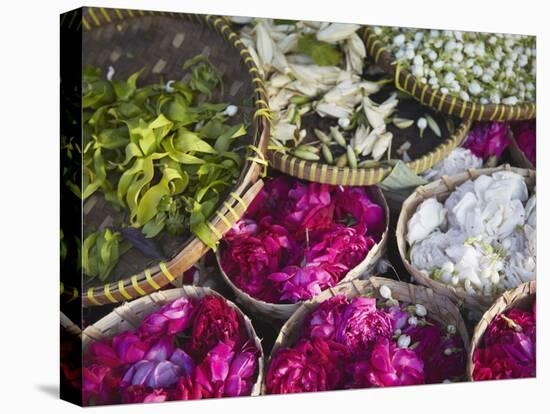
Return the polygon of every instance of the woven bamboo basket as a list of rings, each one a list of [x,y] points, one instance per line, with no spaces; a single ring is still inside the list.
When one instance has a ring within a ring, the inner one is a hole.
[[[408,248],[406,240],[407,225],[419,205],[426,199],[436,197],[438,201],[443,202],[454,191],[456,187],[468,180],[477,178],[482,175],[490,175],[499,171],[512,171],[524,177],[528,189],[532,191],[536,183],[536,171],[514,168],[507,164],[496,168],[472,170],[450,177],[444,177],[427,185],[419,187],[406,200],[403,204],[396,228],[396,235],[399,252],[402,260],[409,273],[414,277],[416,282],[430,288],[435,292],[448,297],[460,306],[473,311],[483,312],[493,304],[494,299],[480,295],[468,295],[463,288],[450,286],[438,281],[431,279],[425,271],[420,271],[411,264],[408,258]]]
[[[514,164],[521,168],[536,170],[536,166],[526,157],[524,153],[519,147],[518,143],[516,139],[516,135],[511,127],[510,132],[510,141],[509,148],[510,154]]]
[[[94,324],[89,326],[82,331],[82,337],[83,353],[86,353],[87,347],[94,341],[110,339],[113,336],[139,327],[144,318],[151,313],[158,310],[165,304],[182,297],[189,298],[200,299],[209,295],[222,296],[213,290],[207,288],[203,288],[191,286],[185,286],[178,288],[155,292],[143,297],[130,302],[125,303],[118,307]],[[260,353],[258,360],[258,374],[257,379],[252,389],[251,396],[260,395],[263,372],[264,357],[261,343],[250,320],[235,304],[230,301],[226,300],[228,304],[238,312],[245,324],[247,332],[254,341],[255,346],[259,349]]]
[[[295,177],[310,181],[335,185],[361,186],[378,184],[392,171],[393,167],[389,165],[375,167],[361,168],[339,167],[320,162],[308,161],[284,152],[269,150],[268,159],[273,168]],[[391,147],[396,149],[407,140],[415,139],[418,145],[413,145],[410,151],[413,159],[405,165],[417,174],[423,172],[443,159],[455,148],[460,144],[468,132],[471,124],[469,121],[462,121],[453,132],[447,131],[447,138],[443,140],[427,129],[423,140],[418,140],[417,129],[412,129],[408,135],[396,128],[392,130],[393,126],[389,128],[394,134],[394,142]],[[443,115],[434,113],[434,118],[444,119]],[[392,158],[398,158],[392,150]],[[315,128],[320,127],[316,123]],[[313,133],[307,135],[313,137]],[[440,126],[445,123],[439,122]],[[308,143],[307,138],[304,143]]]
[[[323,302],[337,295],[344,295],[349,298],[360,296],[367,296],[381,299],[379,292],[380,287],[384,285],[390,288],[393,298],[401,302],[424,305],[428,311],[428,315],[445,326],[451,324],[455,326],[466,348],[469,344],[469,337],[467,329],[459,310],[449,298],[438,294],[430,289],[407,283],[380,277],[374,276],[366,280],[354,280],[327,290],[309,301],[303,303],[283,326],[276,340],[266,365],[266,369],[278,349],[292,346],[299,340],[302,326],[309,314],[313,311]],[[265,381],[262,385],[262,394],[266,393]]]
[[[220,250],[216,254],[219,269],[224,281],[228,284],[235,294],[238,302],[243,304],[253,315],[261,318],[267,321],[279,321],[288,319],[300,306],[302,302],[287,304],[280,304],[270,303],[255,298],[238,288],[224,271],[221,265],[220,256]],[[339,284],[356,279],[362,275],[371,273],[379,259],[382,257],[386,249],[389,225],[389,210],[381,190],[376,187],[372,187],[370,195],[373,201],[384,207],[386,224],[385,230],[381,237],[380,241],[370,250],[364,260],[346,274]]]
[[[214,240],[220,240],[224,233],[238,220],[263,184],[258,178],[267,165],[263,155],[266,151],[270,128],[267,99],[263,82],[257,75],[257,69],[248,51],[223,17],[177,13],[99,8],[86,8],[75,11],[75,15],[67,14],[62,23],[74,28],[75,34],[82,29],[83,64],[98,66],[105,71],[109,65],[115,66],[117,78],[124,79],[139,69],[144,68],[139,80],[148,83],[181,78],[183,62],[201,53],[207,56],[223,75],[225,87],[223,95],[214,93],[213,99],[238,105],[240,121],[250,122],[247,146],[242,152],[245,163],[235,186],[222,194],[218,209],[207,222]],[[189,232],[184,237],[174,237],[163,233],[158,240],[164,256],[163,260],[148,258],[134,249],[124,254],[113,271],[108,283],[85,280],[82,294],[83,306],[92,306],[125,301],[151,293],[172,282],[209,250],[207,246]],[[101,198],[93,194],[84,205],[85,220],[92,231],[110,222],[121,213],[116,211]]]
[[[536,293],[536,281],[530,281],[519,286],[502,294],[484,314],[482,318],[478,323],[474,331],[468,356],[467,369],[468,380],[473,382],[473,368],[474,370],[473,360],[474,352],[480,344],[484,336],[486,330],[493,319],[498,315],[512,308],[526,308],[532,306]]]
[[[483,121],[499,121],[533,119],[536,115],[536,103],[524,103],[516,105],[490,104],[482,104],[474,102],[468,102],[431,88],[428,84],[423,84],[407,70],[401,68],[394,64],[394,59],[390,51],[386,49],[383,43],[374,32],[372,27],[367,26],[364,30],[362,36],[366,46],[367,55],[387,73],[394,77],[395,86],[400,90],[413,96],[416,100],[441,112],[464,119]]]

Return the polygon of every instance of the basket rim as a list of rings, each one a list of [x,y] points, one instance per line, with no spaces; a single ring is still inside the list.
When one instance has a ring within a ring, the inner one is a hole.
[[[442,185],[446,187],[445,192],[452,193],[456,187],[468,180],[477,178],[482,175],[491,175],[494,173],[502,171],[511,171],[517,173],[522,176],[525,180],[532,179],[536,180],[536,171],[514,167],[504,163],[503,165],[493,168],[469,169],[463,173],[452,176],[444,176],[440,179],[425,185],[417,187],[403,203],[398,219],[395,235],[400,256],[403,263],[410,274],[414,276],[416,282],[435,291],[440,294],[445,295],[455,302],[460,309],[464,308],[476,311],[484,311],[494,303],[494,298],[487,298],[481,295],[468,295],[463,288],[451,286],[433,279],[426,275],[421,271],[414,267],[407,257],[407,251],[406,232],[408,222],[416,210],[416,207],[421,201],[441,193],[431,193]],[[409,212],[409,207],[414,205],[415,209]]]
[[[320,294],[336,287],[350,282],[357,279],[362,274],[353,275],[361,269],[365,272],[368,271],[369,265],[374,265],[377,261],[379,256],[385,251],[390,231],[389,222],[390,224],[390,211],[383,193],[381,189],[377,187],[372,187],[372,191],[376,191],[378,196],[382,202],[384,210],[386,223],[385,229],[381,236],[380,241],[371,248],[363,260],[353,268],[334,286],[323,290]],[[221,256],[220,258],[221,249],[218,249],[215,255],[219,271],[223,279],[229,286],[240,300],[244,302],[244,306],[248,307],[250,302],[254,308],[263,308],[272,310],[279,310],[286,314],[291,314],[285,320],[289,318],[299,307],[310,300],[302,300],[295,303],[285,304],[287,303],[270,303],[260,299],[255,298],[235,285],[231,279],[224,270],[221,264]],[[274,317],[272,318],[281,320],[281,318]],[[265,316],[262,317],[267,320]]]
[[[264,363],[264,351],[259,337],[250,318],[232,301],[226,298],[216,291],[208,287],[186,286],[154,292],[123,304],[112,310],[111,312],[81,331],[83,355],[90,343],[102,339],[109,338],[100,327],[103,324],[115,319],[119,321],[126,321],[135,329],[137,328],[132,320],[126,319],[128,313],[132,308],[145,302],[148,302],[148,310],[142,315],[147,315],[156,310],[165,303],[169,303],[178,298],[201,298],[209,295],[221,298],[241,316],[245,325],[247,331],[250,335],[259,351],[257,360],[258,364],[258,374],[251,391],[251,396],[259,395],[263,381]],[[176,295],[176,299],[169,298]]]
[[[271,126],[267,94],[263,80],[258,75],[258,70],[248,51],[225,17],[221,16],[174,12],[150,11],[96,7],[86,7],[71,11],[80,19],[82,32],[89,32],[125,20],[157,16],[187,19],[198,24],[204,24],[211,30],[215,32],[233,48],[239,52],[242,66],[248,69],[251,84],[255,91],[253,124],[254,130],[252,138],[238,182],[231,188],[228,197],[222,201],[207,223],[213,239],[218,241],[244,213],[251,199],[261,187],[261,176],[266,164],[265,155],[269,139]],[[167,262],[161,262],[134,275],[112,282],[90,287],[84,293],[81,287],[62,288],[62,298],[65,292],[72,300],[82,297],[82,307],[96,306],[123,302],[146,295],[159,289],[176,280],[178,276],[191,267],[210,249],[191,233],[179,251]],[[75,18],[64,19],[68,24],[72,24]]]
[[[271,166],[275,169],[292,176],[309,181],[335,185],[358,186],[375,185],[381,182],[392,170],[393,166],[377,167],[366,167],[353,169],[349,167],[338,167],[323,163],[304,160],[287,153],[268,149],[267,156]],[[456,130],[443,142],[429,152],[414,160],[404,164],[416,174],[422,173],[445,158],[450,152],[461,144],[466,137],[471,126],[471,120],[462,120]]]
[[[285,340],[287,331],[295,324],[300,317],[310,314],[314,310],[323,302],[341,293],[345,294],[351,290],[355,290],[355,293],[351,293],[349,297],[363,296],[370,289],[372,289],[373,297],[380,297],[379,288],[384,285],[407,287],[408,293],[412,296],[412,290],[417,290],[423,292],[429,298],[438,297],[445,305],[449,309],[458,317],[457,323],[461,326],[456,326],[457,332],[462,338],[465,350],[467,351],[470,343],[470,338],[463,318],[457,306],[449,298],[435,292],[430,288],[374,275],[365,280],[352,280],[324,291],[320,294],[302,304],[285,323],[281,328],[268,358],[267,357],[264,365],[266,372],[264,373],[262,385],[262,395],[265,395],[267,371],[273,356],[278,349],[288,345]],[[396,298],[400,302],[406,302],[408,301]]]
[[[474,367],[473,360],[474,353],[484,336],[485,332],[489,325],[496,316],[510,309],[514,308],[519,301],[536,295],[536,280],[526,282],[513,289],[507,291],[500,295],[493,304],[484,314],[481,320],[477,323],[473,333],[468,354],[467,369],[467,373],[468,381],[473,381],[473,371]]]
[[[441,112],[461,118],[479,121],[496,121],[501,122],[509,120],[521,120],[532,119],[536,117],[536,102],[526,102],[515,105],[493,104],[483,104],[476,102],[468,102],[433,89],[430,85],[419,82],[417,78],[408,71],[393,64],[394,60],[390,51],[386,49],[383,43],[378,37],[371,26],[364,26],[362,38],[365,42],[367,53],[376,64],[380,65],[383,70],[394,77],[394,82],[397,88],[410,95],[422,103]]]

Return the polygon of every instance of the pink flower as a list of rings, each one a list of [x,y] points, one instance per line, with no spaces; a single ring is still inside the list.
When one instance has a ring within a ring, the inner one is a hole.
[[[473,380],[481,380],[532,377],[536,375],[536,336],[535,305],[533,305],[533,312],[514,308],[496,316],[490,324],[486,331],[483,339],[474,353],[474,363]]]
[[[315,263],[340,265],[340,268],[336,270],[335,279],[337,283],[344,275],[348,271],[356,266],[364,260],[369,250],[376,243],[373,239],[365,235],[364,229],[358,230],[354,227],[346,227],[343,225],[335,225],[321,235],[320,240],[310,248],[306,250],[306,258],[308,262],[315,262]]]
[[[385,213],[382,207],[372,201],[368,195],[367,190],[362,187],[337,187],[336,194],[336,210],[335,215],[337,220],[345,220],[347,215],[351,216],[364,232],[365,231],[376,240],[379,240],[385,229]]]
[[[345,309],[342,320],[337,329],[336,334],[336,341],[345,345],[353,354],[358,355],[366,354],[370,344],[380,338],[390,338],[392,334],[392,326],[390,317],[387,313],[376,309],[376,300],[372,298],[362,297],[355,297]]]
[[[219,342],[207,355],[203,362],[196,369],[194,378],[195,382],[208,392],[212,397],[237,396],[249,394],[252,388],[254,375],[257,370],[257,350],[252,347],[248,347],[240,352],[235,352],[233,344],[227,344],[223,342]]]
[[[116,336],[112,340],[112,347],[116,352],[121,362],[125,364],[128,363],[133,363],[143,359],[150,345],[139,338],[139,336],[132,332],[126,332]]]
[[[223,298],[216,296],[204,296],[196,306],[196,313],[191,328],[191,337],[189,341],[188,351],[196,360],[200,360],[215,346],[221,341],[234,343],[238,346],[244,343],[248,336],[237,312],[233,307],[229,306]]]
[[[325,341],[319,338],[314,338],[310,340],[302,339],[294,348],[284,348],[275,353],[269,365],[266,377],[266,386],[268,394],[281,394],[303,392],[312,392],[338,389],[343,387],[344,374],[341,359],[347,356],[345,348],[341,345],[331,341]]]
[[[348,299],[342,295],[338,295],[321,303],[309,316],[303,327],[303,337],[319,338],[326,340],[335,340],[336,330],[342,320],[344,311],[348,304]]]
[[[94,364],[83,368],[82,373],[82,390],[83,400],[85,405],[95,405],[112,403],[116,401],[116,391],[120,382],[120,377],[110,368]]]
[[[520,122],[518,126],[515,130],[516,134],[516,139],[518,146],[520,149],[531,163],[536,166],[536,121],[532,120],[530,121],[526,121]]]
[[[163,402],[168,400],[168,395],[164,390],[160,389],[161,390],[155,390],[145,396],[143,400],[143,403],[159,402]]]
[[[410,314],[407,312],[402,310],[401,306],[391,306],[387,311],[390,317],[392,324],[392,331],[396,331],[398,329],[403,329],[407,324]]]
[[[193,317],[194,305],[192,301],[186,298],[180,298],[164,306],[158,311],[151,314],[145,317],[138,331],[141,336],[145,338],[153,336],[172,335],[183,331],[188,327],[190,322]]]
[[[468,149],[475,155],[485,160],[494,155],[494,156],[499,157],[509,144],[509,138],[507,132],[508,123],[490,122],[486,122],[482,123],[476,123],[470,131],[463,145],[463,147]]]
[[[413,350],[407,348],[403,349],[397,347],[395,343],[389,339],[385,338],[381,338],[376,343],[373,348],[367,363],[359,363],[353,373],[354,379],[354,385],[359,387],[370,386],[380,387],[404,385],[412,385],[424,383],[424,363],[416,354]]]
[[[292,303],[309,299],[319,294],[325,289],[335,284],[330,274],[320,266],[313,264],[308,264],[304,267],[290,266],[284,269],[280,272],[273,273],[268,276],[269,280],[277,283],[280,294],[280,300]]]

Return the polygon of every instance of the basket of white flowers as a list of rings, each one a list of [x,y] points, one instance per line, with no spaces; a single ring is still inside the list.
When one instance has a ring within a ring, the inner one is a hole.
[[[497,121],[531,119],[536,115],[536,40],[534,36],[434,30],[391,27],[367,27],[363,34],[368,55],[387,72],[394,76],[396,87],[409,94],[422,103],[445,113],[454,115],[464,119]]]
[[[472,170],[450,177],[444,177],[430,184],[418,188],[404,203],[397,225],[396,234],[400,255],[407,269],[417,282],[451,298],[470,311],[473,318],[477,317],[490,306],[498,295],[523,283],[534,279],[536,272],[536,172],[532,170],[518,169],[505,165],[497,168]]]
[[[248,48],[266,82],[266,87],[273,118],[273,126],[268,156],[271,165],[282,172],[306,180],[336,185],[373,185],[382,181],[399,165],[398,171],[403,171],[403,165],[416,174],[423,172],[444,158],[462,141],[468,131],[470,122],[442,114],[411,99],[402,99],[388,77],[382,78],[366,65],[366,49],[360,34],[362,27],[354,24],[266,19],[250,19],[234,18],[243,42]]]

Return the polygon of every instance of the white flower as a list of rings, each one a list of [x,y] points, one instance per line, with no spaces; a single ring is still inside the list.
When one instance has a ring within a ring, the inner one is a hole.
[[[418,319],[414,316],[410,316],[408,319],[408,324],[412,326],[416,326],[418,323]]]
[[[115,73],[115,70],[113,66],[111,64],[108,68],[108,71],[106,76],[107,80],[111,81]]]
[[[360,27],[359,25],[342,23],[331,23],[325,28],[317,32],[316,36],[318,40],[329,43],[335,43],[342,40],[349,38],[356,33],[356,32]]]
[[[238,111],[238,107],[235,105],[228,105],[224,111],[223,114],[229,117],[235,116]]]
[[[434,231],[445,222],[446,211],[441,203],[440,203],[434,198],[430,198],[421,203],[407,225],[407,242],[411,245],[426,238],[431,233]]]
[[[461,148],[460,147],[455,149],[445,158],[440,162],[424,173],[423,176],[426,180],[432,181],[440,178],[444,175],[452,176],[460,173],[468,169],[474,169],[481,168],[483,164],[483,160],[472,153],[469,149]]]
[[[388,286],[384,285],[383,285],[379,288],[379,292],[381,296],[385,299],[390,299],[392,298],[392,294],[391,290]]]
[[[469,92],[473,95],[479,95],[482,91],[483,90],[480,84],[476,81],[471,81],[468,87]]]
[[[401,46],[404,44],[405,40],[405,35],[403,34],[399,34],[393,38],[393,44],[396,46]]]
[[[457,330],[455,325],[449,324],[447,327],[447,332],[452,335],[456,334]]]
[[[408,348],[411,342],[411,337],[407,335],[400,335],[397,340],[397,346],[400,348]]]
[[[420,304],[416,304],[415,307],[415,312],[417,316],[421,317],[425,317],[427,314],[428,313],[426,308],[424,305]]]

